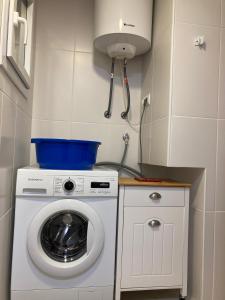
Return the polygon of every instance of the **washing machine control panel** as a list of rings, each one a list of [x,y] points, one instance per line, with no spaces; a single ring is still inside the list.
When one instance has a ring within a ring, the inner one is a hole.
[[[84,178],[76,176],[69,177],[63,176],[58,177],[57,175],[54,180],[54,194],[57,195],[68,195],[82,193],[84,192]]]
[[[103,178],[71,176],[70,177],[64,176],[56,176],[54,179],[54,190],[53,192],[55,196],[75,196],[79,195],[84,196],[109,196],[116,193],[118,184],[116,178],[110,177],[106,178],[106,177]]]

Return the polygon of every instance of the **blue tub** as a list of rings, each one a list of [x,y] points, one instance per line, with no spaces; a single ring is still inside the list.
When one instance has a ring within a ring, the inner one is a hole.
[[[41,169],[42,168],[49,169],[72,170],[90,170],[96,162],[97,151],[99,146],[102,143],[94,141],[76,140],[55,139],[39,138],[31,139],[31,143],[34,143],[36,147],[36,153],[37,161]]]

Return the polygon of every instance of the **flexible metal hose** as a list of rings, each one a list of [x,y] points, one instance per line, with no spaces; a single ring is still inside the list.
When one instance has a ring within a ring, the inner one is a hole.
[[[129,84],[128,80],[126,67],[127,65],[127,61],[128,60],[124,59],[124,69],[123,67],[124,73],[124,82],[126,87],[127,95],[127,107],[126,111],[122,112],[121,115],[122,118],[125,119],[128,117],[128,114],[130,110],[130,91]]]
[[[104,114],[105,118],[110,118],[111,116],[112,101],[113,91],[114,75],[115,62],[115,58],[112,58],[111,73],[110,88],[109,98],[108,107]]]

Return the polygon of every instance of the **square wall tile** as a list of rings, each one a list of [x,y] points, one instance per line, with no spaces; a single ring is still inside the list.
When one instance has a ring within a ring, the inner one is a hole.
[[[202,212],[198,210],[190,209],[189,236],[189,258],[188,287],[189,295],[191,295],[191,298],[198,300],[202,299],[202,280],[203,280],[201,271],[203,266],[203,240],[204,236],[203,233],[204,231],[203,226],[203,222],[204,218]]]
[[[214,263],[213,259],[214,255],[214,233],[215,217],[215,213],[205,213],[204,243],[204,262],[203,287],[203,295],[202,299],[207,300],[212,300],[213,292],[213,273]]]
[[[11,168],[2,168],[4,167],[0,168],[0,179],[1,177],[0,186],[0,218],[9,210],[12,204],[13,194],[12,195],[13,186],[12,188],[13,169]]]
[[[168,145],[168,130],[169,122],[168,118],[164,118],[166,119],[161,119],[157,121],[155,121],[149,126],[151,126],[150,131],[151,131],[150,142],[150,163],[154,165],[161,165],[165,166],[167,165]]]
[[[2,116],[3,118],[2,111],[2,105],[3,99],[3,95],[0,91],[0,137],[1,135],[1,130]]]
[[[37,48],[36,51],[35,72],[34,83],[34,96],[33,117],[35,118],[47,120],[69,120],[71,112],[72,85],[73,71],[73,63],[74,53],[66,51],[56,50],[42,48]]]
[[[224,28],[225,26],[225,0],[222,0],[222,3],[221,12],[222,10],[221,15],[221,24]]]
[[[2,116],[0,134],[1,132],[0,141],[0,172],[1,176],[0,193],[0,215],[2,215],[9,209],[11,205],[12,193],[13,173],[14,153],[15,124],[16,118],[16,107],[15,103],[10,100],[7,96],[3,95],[2,110]]]
[[[15,201],[15,196],[16,183],[17,169],[20,168],[27,166],[30,164],[30,150],[31,140],[30,142],[31,136],[31,117],[26,114],[21,110],[17,106],[16,127],[15,140],[14,159],[14,163],[13,168],[14,166],[13,175],[12,200],[12,207],[14,207]]]
[[[33,119],[32,122],[32,138],[64,138],[68,139],[70,136],[70,130],[71,126],[69,122],[65,121],[57,121]]]
[[[60,49],[73,51],[75,46],[75,33],[76,17],[75,2],[77,1],[71,0],[62,1],[58,0],[41,0],[37,2],[36,39],[36,45],[39,47],[46,47],[56,49]]]
[[[158,42],[154,45],[153,52],[154,52],[153,57],[153,81],[152,104],[152,121],[154,121],[163,118],[168,117],[169,113],[170,96],[171,68],[171,33],[169,28],[161,37]]]
[[[225,250],[225,229],[224,231],[225,225],[225,213],[223,212],[216,212],[215,227],[215,254],[214,275],[214,282],[213,299],[220,300],[224,300],[225,288],[224,280],[225,276],[225,254],[224,256]]]
[[[208,166],[212,167],[215,163],[216,159],[216,152],[217,130],[217,121],[210,119],[191,118],[183,117],[173,117],[171,120],[171,129],[170,152],[170,166],[179,167],[197,167],[204,168]]]
[[[92,52],[93,50],[94,36],[94,1],[92,0],[73,0],[75,5],[75,16],[74,14],[75,24],[74,30],[75,36],[75,51],[84,52]]]
[[[0,299],[9,299],[10,278],[10,267],[11,247],[11,211],[8,211],[8,213],[4,215],[4,216],[0,218],[0,274],[4,275],[5,276],[1,276],[0,287]]]
[[[219,61],[220,37],[220,29],[215,27],[207,27],[180,23],[176,23],[174,35],[175,39],[174,44],[173,82],[173,96],[172,111],[173,115],[181,116],[204,117],[217,118],[218,100]],[[205,47],[201,48],[194,46],[194,39],[198,36],[204,36],[205,40]]]
[[[159,43],[163,35],[165,38],[165,32],[168,36],[168,33],[171,33],[171,31],[173,24],[174,20],[173,19],[173,13],[174,9],[175,1],[167,0],[158,0],[160,1],[155,1],[154,5],[153,22],[153,38],[152,43],[153,41],[153,48],[155,44],[155,43]]]
[[[221,40],[220,59],[220,70],[219,87],[219,103],[218,114],[218,118],[220,118],[225,119],[225,28],[221,30]],[[225,1],[224,2],[225,4]]]
[[[225,120],[219,120],[218,123],[218,139],[217,160],[217,166],[216,187],[216,211],[225,211],[225,186],[224,182],[225,174]]]
[[[142,128],[142,161],[143,163],[148,164],[150,161],[150,143],[151,139],[150,134],[151,133],[150,128],[150,124],[144,124]],[[141,149],[140,148],[140,144],[139,147],[139,159],[140,157],[140,153]],[[140,163],[140,158],[139,161]],[[139,140],[138,143],[139,144]]]
[[[72,118],[73,122],[103,123],[126,124],[125,120],[121,119],[121,112],[125,111],[126,101],[126,94],[124,97],[122,87],[120,70],[118,64],[115,72],[115,83],[113,93],[112,116],[109,120],[104,117],[104,113],[108,106],[110,83],[110,78],[111,60],[106,55],[96,52],[93,55],[89,53],[80,53],[76,52],[75,56],[73,96],[73,101]],[[130,85],[131,101],[131,107],[130,118],[132,123],[139,123],[140,111],[137,107],[140,108],[141,92],[141,83],[142,77],[141,70],[142,62],[140,58],[138,58],[133,61],[129,62],[127,71]]]
[[[15,130],[16,110],[16,106],[7,96],[3,95],[2,110],[1,131],[0,156],[0,168],[3,167],[9,167],[9,168],[13,167],[14,145]]]
[[[169,166],[178,167],[191,167],[206,168],[206,189],[205,193],[206,201],[205,207],[206,211],[213,211],[215,208],[215,189],[216,181],[215,183],[216,171],[216,154],[217,132],[217,121],[212,119],[189,118],[177,117],[173,117],[171,123],[170,155],[169,156]]]
[[[142,71],[143,72],[142,79],[141,95],[141,99],[142,99],[150,93],[151,97],[151,100],[154,100],[152,99],[153,93],[153,62],[154,60],[153,51],[149,51],[144,57]],[[152,106],[151,104],[149,108],[148,106],[144,117],[144,123],[150,123],[151,121]]]
[[[175,10],[176,20],[182,22],[202,25],[216,26],[220,26],[221,12],[221,1],[219,0],[187,0],[189,1],[183,0],[175,0]]]
[[[27,166],[29,163],[30,148],[31,128],[31,118],[27,116],[24,112],[17,108],[16,128],[15,141],[15,145],[14,164],[14,168],[16,169]]]

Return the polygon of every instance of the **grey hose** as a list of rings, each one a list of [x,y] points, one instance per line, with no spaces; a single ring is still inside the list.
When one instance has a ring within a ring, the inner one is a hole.
[[[123,155],[121,160],[120,165],[123,166],[126,158],[128,147],[129,144],[127,143],[125,143]]]
[[[122,169],[129,174],[133,176],[140,177],[142,177],[141,173],[138,171],[126,165],[122,165],[119,163],[111,162],[107,161],[105,162],[100,162],[95,164],[95,166],[104,166],[113,167],[118,170],[118,169]]]

